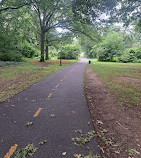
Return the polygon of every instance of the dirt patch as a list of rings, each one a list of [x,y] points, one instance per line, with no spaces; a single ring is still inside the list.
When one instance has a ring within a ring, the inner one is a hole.
[[[58,64],[60,63],[60,60],[51,60],[44,62],[40,62],[37,60],[32,60],[33,65],[35,63],[41,66],[42,67],[47,67],[48,65],[55,64],[55,63]],[[62,60],[62,65],[64,63],[68,63],[72,61],[70,60]]]
[[[49,63],[60,63],[60,60],[52,60],[54,61],[49,61]],[[71,60],[62,60],[62,63],[67,63],[71,62]]]
[[[10,67],[15,68],[20,65],[7,65],[9,66],[0,67],[0,71],[2,69],[12,68]]]
[[[121,107],[117,106],[112,96],[109,94],[105,84],[102,82],[100,82],[97,76],[92,70],[88,68],[85,75],[86,80],[85,87],[85,91],[87,100],[95,130],[99,133],[105,129],[108,131],[103,134],[105,135],[99,134],[98,139],[99,145],[101,149],[101,152],[104,158],[129,158],[133,157],[136,158],[140,158],[141,156],[141,108],[139,107],[130,108],[126,107]],[[111,142],[110,143],[107,141],[111,140]]]
[[[6,98],[7,98],[7,99],[11,97],[16,93],[16,94],[30,85],[31,85],[31,84],[36,78],[37,80],[40,79],[39,74],[44,73],[40,70],[36,70],[38,71],[34,71],[34,73],[25,73],[17,75],[14,79],[6,81],[5,81],[1,83],[1,79],[0,82],[0,97],[1,99]]]
[[[118,77],[118,80],[122,80],[121,81],[129,83],[136,87],[141,87],[141,79],[134,78],[125,76],[120,76],[122,77]]]

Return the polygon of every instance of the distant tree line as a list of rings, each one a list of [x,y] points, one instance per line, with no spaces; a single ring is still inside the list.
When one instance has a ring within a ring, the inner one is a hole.
[[[49,50],[55,48],[58,52],[60,51],[59,47],[62,40],[64,45],[71,44],[73,41],[74,37],[79,39],[81,45],[84,50],[86,42],[87,44],[86,48],[90,50],[86,52],[92,53],[92,47],[98,43],[103,35],[102,30],[104,25],[106,25],[109,23],[119,22],[123,22],[126,26],[138,19],[140,15],[138,7],[140,3],[136,0],[128,0],[124,1],[116,0],[100,0],[102,1],[94,0],[89,1],[83,0],[23,0],[0,0],[0,5],[0,60],[7,61],[23,61],[23,57],[31,58],[34,57],[40,57],[40,61],[48,60],[50,55],[58,55]],[[102,54],[104,48],[109,52],[109,47],[105,47],[104,41],[98,44],[102,51],[96,54],[101,58],[99,54]],[[104,13],[111,17],[106,21],[98,17]],[[136,30],[139,31],[140,29],[140,20],[136,26]],[[59,33],[56,28],[61,28],[66,31]],[[114,57],[115,55],[115,51],[112,51]],[[117,8],[118,5],[122,7]],[[85,42],[84,46],[81,44]],[[138,17],[135,20],[134,17]],[[107,58],[112,58],[111,56]]]

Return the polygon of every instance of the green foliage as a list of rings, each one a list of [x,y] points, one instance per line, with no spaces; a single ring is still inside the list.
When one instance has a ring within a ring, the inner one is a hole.
[[[126,49],[122,55],[121,56],[120,58],[119,56],[119,61],[124,62],[122,63],[133,62],[140,62],[141,56],[141,47],[137,48],[134,48]]]
[[[30,58],[38,55],[36,49],[41,46],[42,48],[41,58],[43,61],[45,52],[44,47],[47,43],[49,47],[59,45],[60,40],[67,44],[72,42],[75,36],[76,37],[82,38],[79,36],[83,35],[86,37],[81,39],[81,44],[83,52],[86,52],[86,56],[91,57],[91,58],[96,57],[96,51],[92,49],[93,45],[101,40],[101,33],[104,34],[104,26],[98,16],[106,11],[106,12],[111,11],[114,19],[120,17],[123,21],[128,21],[127,16],[121,16],[121,13],[125,15],[131,13],[135,10],[137,11],[139,1],[128,0],[122,2],[113,0],[109,0],[105,1],[104,0],[98,1],[93,0],[89,1],[81,0],[70,0],[72,1],[64,0],[56,0],[48,1],[44,0],[40,1],[39,0],[35,1],[35,0],[31,1],[23,0],[22,1],[18,0],[17,1],[13,0],[12,1],[8,0],[1,2],[0,9],[1,16],[0,19],[0,52],[5,53],[13,51],[19,51],[26,57]],[[105,61],[111,61],[116,55],[121,53],[121,50],[116,51],[113,47],[105,46],[104,41],[103,40],[101,47],[106,49],[104,50],[102,48],[98,55],[99,59]],[[119,15],[116,14],[116,9],[114,8],[118,2],[123,3],[121,9],[118,9],[117,13],[119,13]],[[60,33],[55,29],[59,27],[70,31],[65,31]],[[131,46],[132,40],[128,39],[124,42],[128,42],[128,48]],[[140,19],[137,25],[135,30],[140,30]],[[134,12],[131,17],[137,17],[138,13]],[[43,32],[43,38],[41,41],[40,36]],[[54,56],[57,55],[53,53],[49,56]],[[132,6],[136,2],[138,3]],[[44,42],[47,40],[49,42]],[[105,53],[103,57],[103,52]],[[139,41],[138,39],[135,41]],[[135,45],[131,47],[135,47]],[[70,58],[68,54],[68,58]]]
[[[120,56],[120,55],[122,52],[124,48],[124,45],[123,38],[119,33],[115,32],[111,33],[110,32],[98,46],[99,48],[97,50],[97,56],[99,61],[111,61],[114,59],[112,58],[116,56]]]
[[[49,59],[57,59],[58,53],[56,48],[54,47],[50,47],[49,52]]]
[[[37,148],[32,144],[28,144],[25,148],[19,149],[16,151],[14,158],[26,158],[33,155],[38,149],[39,148]]]
[[[137,22],[135,30],[140,33],[141,33],[141,19],[139,19],[138,24]]]
[[[123,53],[119,59],[119,61],[124,63],[131,62],[132,62],[136,59],[134,53],[126,52],[124,54]]]
[[[140,63],[141,63],[141,59],[139,59],[135,62]]]
[[[10,48],[12,44],[11,45],[11,41],[8,35],[5,33],[1,31],[0,32],[0,53],[3,53],[1,52],[5,53],[5,52],[9,51]]]
[[[5,61],[0,61],[0,67],[2,67],[10,65],[16,65],[23,64],[23,62],[8,61],[4,62]]]
[[[60,58],[62,59],[76,59],[79,54],[80,54],[80,50],[75,46],[74,45],[70,45],[66,44],[68,45],[63,46],[61,50],[58,55],[59,57],[58,58],[62,57]]]
[[[31,58],[35,56],[38,56],[38,52],[36,50],[30,43],[26,42],[25,43],[23,47],[22,46],[21,52],[23,55],[24,56],[28,58]]]
[[[135,55],[137,59],[141,59],[141,47],[139,47],[132,50],[135,52]]]
[[[16,51],[12,51],[9,53],[0,53],[0,60],[5,61],[15,61],[20,62],[24,61],[23,57],[24,56],[20,54],[15,52]]]
[[[91,58],[96,58],[97,57],[97,53],[99,48],[98,49],[97,45],[94,45],[90,51],[90,54],[87,56]]]

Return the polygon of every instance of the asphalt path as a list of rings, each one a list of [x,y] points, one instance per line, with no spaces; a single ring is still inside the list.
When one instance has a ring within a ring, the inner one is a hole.
[[[30,143],[34,144],[39,150],[31,157],[36,158],[60,158],[64,157],[69,158],[73,158],[75,154],[83,154],[87,155],[88,151],[87,145],[94,155],[101,155],[97,144],[96,138],[94,138],[88,143],[82,147],[73,144],[72,138],[79,137],[79,134],[74,131],[77,130],[82,130],[83,134],[87,134],[89,132],[93,129],[87,104],[84,92],[84,71],[88,60],[82,59],[81,61],[68,67],[61,70],[47,77],[41,81],[36,83],[25,90],[4,102],[0,104],[0,158],[8,158],[8,154],[13,156],[12,153],[14,149],[24,147]],[[26,122],[33,122],[32,126],[26,126]],[[45,140],[48,142],[43,145],[39,145],[40,141],[41,142]]]

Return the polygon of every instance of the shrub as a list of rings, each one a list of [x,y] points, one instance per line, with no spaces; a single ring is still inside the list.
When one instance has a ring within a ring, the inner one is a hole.
[[[141,63],[141,59],[139,59],[135,62],[140,63]]]
[[[141,59],[141,47],[134,49],[136,58],[139,59]]]
[[[60,55],[62,59],[76,59],[78,55],[80,52],[80,51],[76,46],[72,45],[65,45],[65,47],[64,45],[58,55],[58,58],[60,58]]]
[[[116,57],[120,56],[122,51],[123,51],[124,47],[123,37],[118,33],[114,32],[109,34],[105,37],[105,39],[99,44],[98,48],[99,46],[99,49],[97,49],[97,56],[99,61],[112,61],[114,57]]]
[[[20,54],[15,52],[16,51],[12,51],[9,53],[1,53],[0,56],[0,60],[5,61],[13,61],[22,62],[23,60],[23,55]]]
[[[31,43],[26,42],[22,48],[20,49],[22,50],[18,50],[22,53],[22,55],[28,58],[33,58],[31,57],[37,56],[38,53],[37,52],[34,47],[29,44]]]
[[[119,59],[121,62],[126,62],[124,63],[131,62],[140,62],[141,56],[141,47],[137,48],[132,48],[126,49]]]
[[[23,62],[19,62],[11,61],[0,61],[0,67],[2,67],[10,65],[16,65],[23,64]]]
[[[125,63],[130,62],[134,62],[136,59],[135,54],[136,53],[132,52],[125,51],[124,54],[121,55],[121,57],[119,57],[119,61]]]

